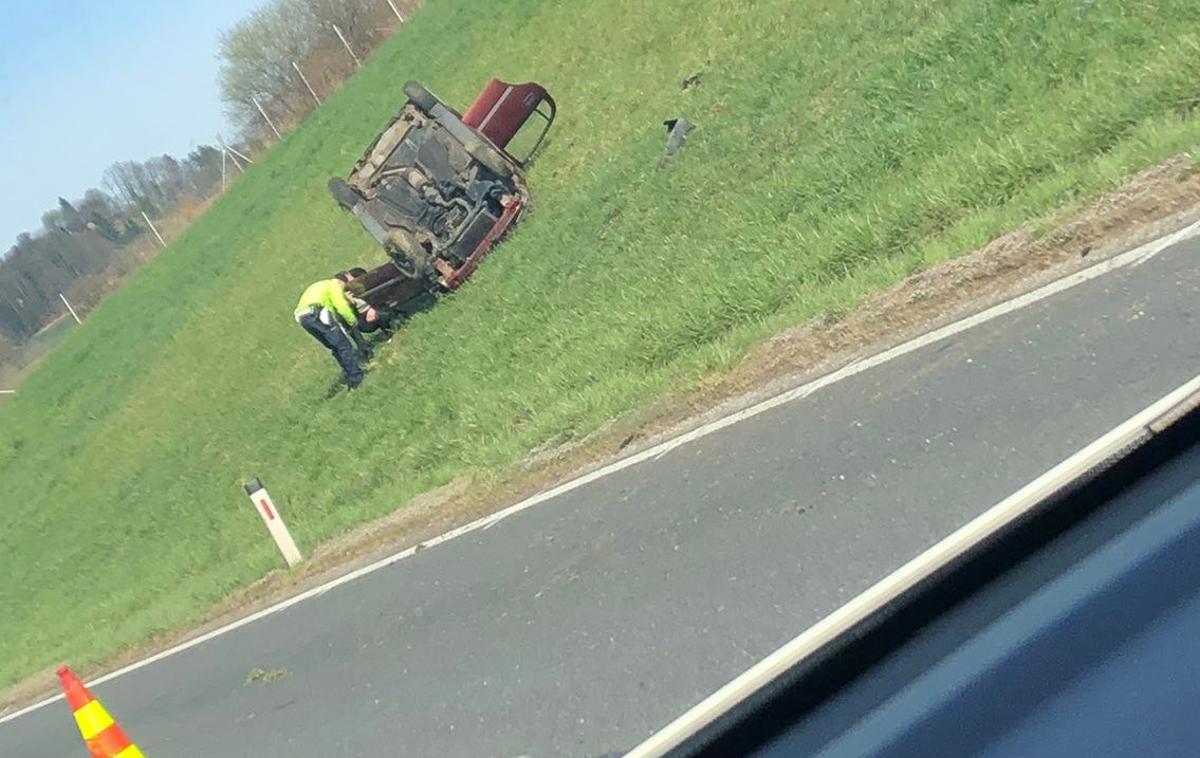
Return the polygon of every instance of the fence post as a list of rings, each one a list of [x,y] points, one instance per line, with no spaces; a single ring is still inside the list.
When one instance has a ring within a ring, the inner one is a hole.
[[[393,0],[386,0],[387,4],[401,24],[405,23],[405,20],[393,2]]]
[[[141,214],[162,247],[166,248],[166,244],[163,238],[153,223],[143,210]]]
[[[282,139],[280,132],[275,126],[257,99],[258,98],[251,96],[252,101],[259,111],[268,125],[274,133],[278,139]]]
[[[71,305],[67,300],[64,295],[60,291],[59,296],[62,301],[66,306],[77,324],[81,325],[82,323],[80,319]]]
[[[318,107],[321,103],[321,102],[315,91],[296,62],[293,60],[292,65],[317,105]]]
[[[330,24],[347,51],[352,58],[356,67],[356,68],[362,65],[359,59],[352,49],[342,32],[336,24]]]

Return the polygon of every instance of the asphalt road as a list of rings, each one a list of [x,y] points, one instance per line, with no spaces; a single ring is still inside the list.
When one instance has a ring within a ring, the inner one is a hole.
[[[746,420],[414,556],[247,626],[95,688],[96,693],[150,757],[205,756],[591,756],[629,748],[763,656],[943,536],[1200,370],[1196,308],[1200,293],[1200,245],[1192,239],[1139,265],[1114,272]],[[68,709],[60,701],[0,725],[0,756],[37,758],[84,755]],[[288,672],[271,684],[245,682],[255,668]]]

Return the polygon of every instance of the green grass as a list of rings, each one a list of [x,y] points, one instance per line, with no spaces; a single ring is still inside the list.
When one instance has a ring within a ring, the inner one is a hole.
[[[306,548],[466,472],[493,474],[545,442],[570,438],[732,365],[771,330],[853,305],[870,292],[1032,219],[1093,197],[1135,172],[1200,142],[1200,122],[1178,106],[1200,93],[1200,5],[1191,0],[1069,2],[1004,0],[709,0],[682,2],[523,0],[435,0],[318,111],[260,162],[199,221],[62,342],[0,412],[0,685],[64,659],[83,664],[200,617],[220,598],[276,567],[279,561],[239,486],[250,475],[264,478]],[[463,291],[416,319],[382,354],[381,365],[357,394],[321,399],[336,373],[333,362],[290,318],[303,286],[344,266],[382,257],[371,241],[325,194],[326,178],[344,173],[399,102],[403,80],[414,77],[463,108],[490,74],[545,83],[560,103],[560,120],[530,177],[537,205],[527,220]],[[666,137],[661,120],[685,114],[699,125],[668,171],[654,169]],[[678,82],[703,70],[701,85],[683,93]]]
[[[0,365],[0,388],[15,387],[40,359],[55,348],[77,325],[70,316],[64,316],[35,335],[18,349],[15,365],[6,366]]]
[[[76,325],[72,318],[65,316],[34,336],[24,347],[27,355],[31,354],[38,356],[47,353],[57,346]]]

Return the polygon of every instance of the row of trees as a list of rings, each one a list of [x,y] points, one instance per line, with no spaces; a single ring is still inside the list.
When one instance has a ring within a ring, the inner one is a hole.
[[[145,161],[124,161],[113,164],[103,175],[103,189],[91,188],[75,203],[60,197],[56,206],[43,213],[41,229],[20,234],[0,262],[0,333],[7,343],[23,343],[64,312],[58,293],[71,292],[82,308],[96,304],[113,277],[124,274],[144,258],[146,226],[141,213],[155,220],[169,215],[187,203],[202,202],[221,190],[222,153],[214,147],[202,144],[181,161],[165,154]]]
[[[145,261],[152,248],[142,214],[155,221],[179,212],[180,208],[209,199],[221,190],[223,165],[222,150],[203,144],[181,160],[166,154],[143,161],[118,161],[104,171],[100,188],[90,189],[75,203],[62,198],[43,215],[41,229],[21,235],[0,261],[0,365],[7,363],[23,343],[64,313],[58,293],[65,292],[79,310],[91,307],[127,273]],[[396,11],[407,17],[423,0],[270,0],[221,36],[219,86],[242,155],[263,146],[272,136],[255,103],[256,99],[280,128],[299,122],[316,104],[295,68],[299,67],[322,100],[353,72],[355,65],[338,32],[360,60],[397,27]]]
[[[297,66],[321,99],[353,72],[355,63],[336,33],[340,31],[356,57],[362,58],[391,33],[398,22],[393,7],[406,18],[419,3],[414,0],[362,0],[270,0],[221,36],[219,87],[230,118],[245,138],[263,140],[272,136],[254,101],[259,103],[278,127],[297,123],[315,107],[313,98],[297,70]]]
[[[182,162],[169,155],[163,155],[143,162],[125,161],[115,163],[103,173],[103,185],[117,202],[126,207],[134,207],[152,217],[178,205],[183,197],[205,198],[214,194],[220,187],[222,171],[221,151],[209,145],[202,145],[191,152]]]

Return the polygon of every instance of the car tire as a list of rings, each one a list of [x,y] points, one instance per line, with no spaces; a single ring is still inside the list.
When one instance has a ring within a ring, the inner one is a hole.
[[[361,194],[344,180],[340,178],[331,178],[327,184],[327,187],[331,195],[341,208],[352,211],[355,206],[364,200]]]
[[[499,150],[483,140],[483,137],[469,141],[464,147],[471,158],[480,164],[490,172],[502,180],[507,180],[514,174],[514,168],[509,159],[504,156]]]
[[[427,255],[413,236],[403,229],[394,229],[389,232],[385,248],[386,252],[399,272],[404,276],[410,279],[427,284],[432,279],[436,279],[436,273]]]
[[[407,81],[404,86],[403,89],[410,102],[418,108],[426,113],[431,112],[435,106],[441,104],[441,101],[432,93],[422,85],[415,81]]]

